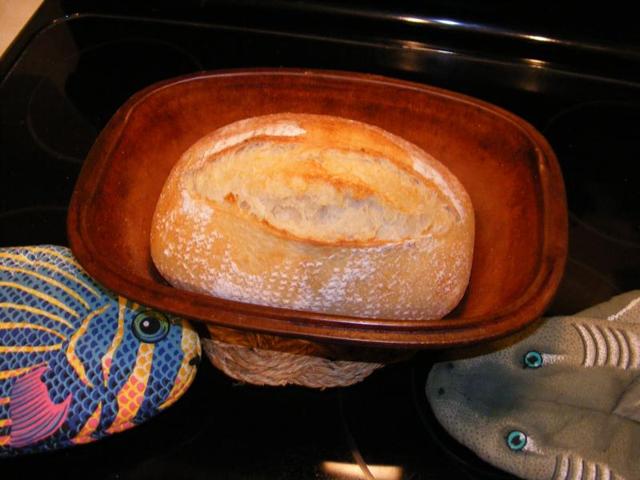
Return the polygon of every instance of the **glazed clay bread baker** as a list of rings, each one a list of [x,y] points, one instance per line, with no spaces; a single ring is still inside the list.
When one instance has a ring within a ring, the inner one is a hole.
[[[375,126],[332,116],[284,113],[246,119],[227,125],[202,138],[184,153],[168,177],[156,207],[151,232],[151,254],[158,271],[175,287],[238,301],[294,309],[353,316],[410,320],[440,318],[455,307],[465,292],[470,273],[474,238],[474,217],[470,198],[460,183],[441,163],[413,144]]]

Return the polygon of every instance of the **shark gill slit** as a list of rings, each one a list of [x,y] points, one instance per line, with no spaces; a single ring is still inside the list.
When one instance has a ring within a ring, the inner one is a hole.
[[[25,275],[31,276],[39,280],[63,291],[81,304],[85,309],[90,309],[89,305],[79,294],[63,284],[45,275],[26,269],[15,267],[0,266],[0,271],[4,271],[16,273],[21,273]]]
[[[598,330],[595,326],[585,324],[584,326],[587,331],[593,340],[593,344],[595,349],[595,358],[592,367],[596,366],[601,366],[605,356],[603,350],[606,350],[606,345],[602,348],[603,344],[602,339]]]
[[[603,480],[613,480],[619,477],[606,465],[603,466],[604,472],[602,479]]]
[[[70,315],[78,319],[80,315],[73,309],[67,305],[53,297],[49,295],[43,293],[35,289],[30,288],[15,282],[0,281],[0,287],[4,287],[11,288],[24,292],[37,298],[66,312]]]
[[[593,462],[595,463],[592,463],[594,469],[593,472],[593,479],[596,480],[610,480],[610,472],[606,466],[598,463]],[[607,475],[606,477],[604,476]]]
[[[101,360],[103,379],[103,384],[107,386],[110,374],[113,356],[120,344],[124,335],[124,317],[127,300],[122,297],[118,297],[118,320],[116,332],[109,348],[105,353]]]
[[[580,463],[578,463],[578,469],[575,474],[576,480],[582,480],[584,477],[585,466],[584,462],[584,458],[580,458]]]
[[[585,331],[585,326],[575,323],[571,325],[577,330],[582,341],[584,354],[583,359],[582,366],[589,367],[593,365],[593,359],[592,361],[593,354],[593,350],[591,338]]]
[[[553,480],[567,480],[569,472],[570,466],[570,460],[568,455],[564,454],[561,457],[560,469],[558,471],[558,476]]]
[[[581,463],[580,473],[577,478],[581,479],[592,480],[599,480],[599,464],[595,462],[588,461],[583,458],[580,459]]]
[[[630,365],[630,347],[628,339],[623,332],[615,328],[610,329],[616,337],[618,342],[620,346],[621,352],[620,358],[619,367],[625,370],[629,369]]]
[[[573,480],[575,473],[575,465],[573,456],[570,454],[563,454],[560,466],[560,470],[558,472],[558,476],[555,480]]]
[[[621,329],[620,332],[624,337],[629,349],[629,362],[630,368],[635,369],[640,368],[640,365],[638,364],[639,356],[637,347],[640,343],[637,337],[631,339],[629,336],[629,332],[625,331]]]
[[[35,261],[21,255],[13,254],[5,252],[0,252],[0,258],[11,260],[17,263],[25,264],[28,266],[40,267],[45,268],[58,274],[79,285],[91,293],[97,298],[101,298],[101,295],[95,288],[68,272],[55,265],[45,261]]]
[[[602,339],[605,347],[602,360],[599,359],[598,364],[600,366],[605,366],[616,365],[612,361],[612,355],[613,345],[610,340],[607,330],[598,325],[593,325],[594,329]]]
[[[618,336],[617,336],[614,328],[606,327],[603,329],[607,338],[607,342],[609,343],[613,357],[608,365],[618,368],[623,369],[622,362],[622,357],[623,347]]]
[[[89,387],[93,387],[92,382],[88,379],[85,368],[82,362],[75,352],[75,349],[79,340],[85,334],[92,319],[101,314],[109,307],[108,303],[100,308],[88,314],[83,321],[80,327],[72,336],[67,349],[66,356],[69,363],[76,372],[83,383]]]
[[[584,479],[585,480],[599,480],[595,476],[596,467],[596,463],[585,460],[584,463],[584,467],[583,472],[580,478]]]
[[[578,477],[576,475],[576,460],[570,453],[568,456],[568,466],[567,475],[565,480],[578,480]]]
[[[561,464],[561,459],[560,455],[556,455],[555,459],[554,468],[552,475],[550,480],[558,480],[559,476],[559,468]]]

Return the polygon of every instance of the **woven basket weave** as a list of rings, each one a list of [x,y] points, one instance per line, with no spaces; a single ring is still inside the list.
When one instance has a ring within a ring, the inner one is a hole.
[[[389,362],[397,360],[398,352],[380,352],[364,348],[353,348],[315,343],[310,341],[249,332],[243,332],[220,327],[208,326],[210,338],[203,339],[203,349],[212,363],[230,377],[240,381],[257,385],[283,386],[290,384],[319,389],[352,385],[359,382]],[[406,357],[408,353],[404,352],[401,356]]]

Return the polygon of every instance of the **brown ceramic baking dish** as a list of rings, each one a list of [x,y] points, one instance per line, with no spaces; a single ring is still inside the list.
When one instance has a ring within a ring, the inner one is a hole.
[[[139,92],[122,106],[101,133],[84,164],[69,208],[68,227],[71,248],[82,266],[101,284],[142,304],[189,318],[223,326],[318,340],[345,342],[374,346],[405,347],[450,346],[494,338],[522,328],[542,314],[559,284],[567,253],[567,214],[564,187],[556,157],[544,138],[524,120],[497,107],[466,96],[420,84],[369,75],[340,72],[289,70],[245,70],[203,73],[162,82]],[[374,124],[413,142],[441,161],[459,178],[472,198],[476,217],[476,242],[470,283],[461,304],[445,318],[402,321],[385,318],[358,318],[256,306],[174,289],[160,277],[150,258],[149,233],[154,207],[169,171],[185,150],[199,138],[221,126],[243,118],[277,112],[298,112],[336,115]]]

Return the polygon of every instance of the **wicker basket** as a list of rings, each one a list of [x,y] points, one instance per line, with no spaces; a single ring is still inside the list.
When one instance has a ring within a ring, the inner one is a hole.
[[[249,384],[280,386],[291,384],[320,389],[352,385],[361,381],[372,373],[386,364],[410,356],[413,352],[405,352],[378,350],[362,347],[350,347],[312,342],[308,340],[289,338],[272,335],[234,330],[222,327],[208,326],[210,338],[203,338],[203,348],[212,363],[230,377]]]

